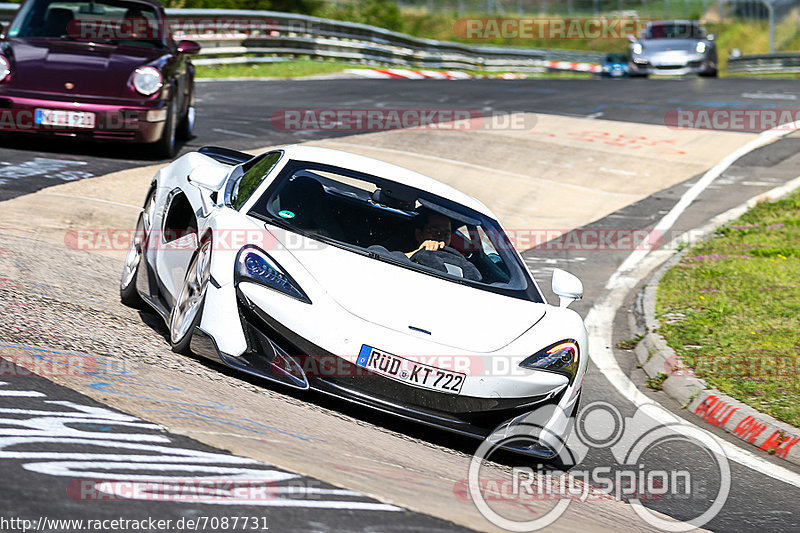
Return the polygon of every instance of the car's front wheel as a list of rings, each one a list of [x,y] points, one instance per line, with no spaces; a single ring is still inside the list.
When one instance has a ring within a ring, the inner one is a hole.
[[[204,305],[205,296],[210,276],[211,254],[211,239],[205,239],[195,253],[188,267],[183,285],[170,315],[169,325],[170,341],[172,350],[179,353],[188,353],[193,331],[200,322]]]
[[[131,244],[125,262],[122,276],[120,284],[120,299],[123,304],[132,307],[140,307],[143,302],[137,290],[136,285],[137,276],[142,261],[144,241],[144,232],[143,215],[140,215],[137,224],[135,233],[131,240]]]

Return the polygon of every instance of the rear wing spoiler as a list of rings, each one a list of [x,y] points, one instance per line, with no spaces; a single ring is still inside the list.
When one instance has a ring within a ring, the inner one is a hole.
[[[255,156],[235,150],[222,147],[210,146],[204,146],[198,150],[198,152],[212,158],[217,161],[224,164],[234,166],[248,161],[254,158]]]

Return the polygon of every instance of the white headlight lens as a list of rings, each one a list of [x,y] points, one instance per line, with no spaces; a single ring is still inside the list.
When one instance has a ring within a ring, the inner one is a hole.
[[[133,77],[133,84],[136,91],[146,96],[149,96],[153,94],[161,88],[163,84],[163,79],[161,73],[155,68],[147,65],[136,70]]]
[[[641,54],[643,50],[642,45],[639,43],[634,43],[632,47],[632,52],[637,55]]]
[[[696,46],[696,52],[699,53],[704,53],[706,50],[706,44],[703,42],[698,42]]]
[[[0,56],[0,81],[4,80],[11,72],[10,68],[10,64],[7,58],[1,55]]]

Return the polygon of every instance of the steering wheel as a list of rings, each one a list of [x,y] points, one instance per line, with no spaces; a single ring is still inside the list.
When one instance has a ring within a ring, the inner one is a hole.
[[[411,256],[411,260],[421,265],[446,273],[454,274],[448,269],[447,265],[455,266],[462,271],[460,277],[471,280],[478,281],[483,280],[480,271],[457,250],[449,246],[446,246],[436,251],[424,250],[420,250]]]

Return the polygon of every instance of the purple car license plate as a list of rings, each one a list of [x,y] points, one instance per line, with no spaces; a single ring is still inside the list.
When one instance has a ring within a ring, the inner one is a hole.
[[[95,128],[95,114],[90,112],[70,111],[63,110],[41,109],[35,109],[35,123],[39,125],[81,128]]]
[[[378,374],[413,386],[450,394],[459,394],[466,378],[465,374],[439,368],[382,351],[366,345],[362,345],[356,364]]]

